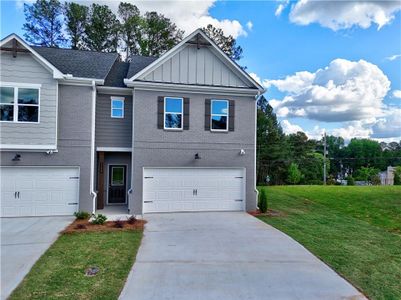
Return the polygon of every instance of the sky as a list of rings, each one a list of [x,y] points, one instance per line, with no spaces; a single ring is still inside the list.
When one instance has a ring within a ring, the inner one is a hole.
[[[265,96],[273,107],[285,132],[292,133],[302,130],[311,138],[320,139],[323,133],[341,136],[347,141],[354,137],[369,138],[388,142],[401,140],[401,1],[324,1],[299,0],[295,1],[224,1],[206,0],[194,2],[190,1],[142,1],[124,0],[136,4],[142,12],[155,10],[170,18],[187,34],[210,23],[223,29],[225,33],[233,35],[244,50],[240,65],[246,66],[248,72],[266,88]],[[1,8],[0,38],[14,32],[23,37],[22,26],[24,22],[23,3],[32,1],[8,1],[0,0]],[[84,4],[95,2],[109,5],[115,12],[119,1],[79,1]]]

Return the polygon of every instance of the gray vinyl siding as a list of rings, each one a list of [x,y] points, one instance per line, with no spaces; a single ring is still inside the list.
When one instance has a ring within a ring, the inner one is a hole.
[[[132,147],[132,96],[122,95],[114,95],[98,94],[96,102],[96,140],[95,138],[96,147]],[[124,118],[111,118],[111,98],[113,96],[126,98],[124,100]]]
[[[240,167],[246,169],[246,209],[250,211],[256,209],[256,193],[254,189],[254,176],[255,164],[254,160],[255,142],[255,101],[253,97],[225,97],[206,94],[177,93],[135,90],[134,126],[133,167],[133,194],[130,208],[132,212],[138,214],[142,212],[142,173],[144,167]],[[190,98],[190,121],[189,130],[177,131],[170,131],[157,128],[157,96],[173,96]],[[225,132],[213,132],[205,130],[205,98],[235,100],[235,131]],[[193,158],[197,152],[201,157],[200,161]],[[246,154],[242,156],[239,154],[241,149],[245,150]]]
[[[52,72],[46,69],[33,58],[31,54],[23,53],[19,53],[15,59],[11,53],[1,52],[0,61],[0,82],[7,83],[36,84],[41,84],[40,93],[40,123],[18,123],[0,122],[0,144],[23,145],[56,145],[57,117],[57,81],[53,79]]]
[[[74,166],[80,168],[80,180],[79,184],[80,192],[80,210],[92,212],[92,198],[90,194],[90,157],[91,149],[90,145],[91,139],[91,102],[92,92],[91,87],[83,87],[59,85],[59,104],[58,108],[59,112],[58,148],[58,152],[50,155],[42,152],[20,152],[14,151],[4,152],[0,152],[0,160],[2,166]],[[12,159],[17,152],[21,155],[21,161],[13,163]]]
[[[210,47],[203,47],[199,49],[194,45],[186,45],[184,48],[145,77],[140,79],[147,81],[187,84],[210,85],[215,86],[238,87],[249,87],[246,83],[232,71],[228,65],[221,61],[213,52]]]

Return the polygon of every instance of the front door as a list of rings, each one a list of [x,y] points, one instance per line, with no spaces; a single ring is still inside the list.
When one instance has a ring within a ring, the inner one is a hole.
[[[109,176],[108,199],[108,204],[126,204],[126,166],[122,165],[109,165]]]

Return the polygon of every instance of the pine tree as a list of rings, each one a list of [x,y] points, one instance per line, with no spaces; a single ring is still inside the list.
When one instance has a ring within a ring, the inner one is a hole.
[[[65,13],[66,19],[66,29],[68,33],[70,38],[71,48],[74,49],[86,49],[85,40],[85,27],[87,22],[89,9],[87,6],[72,2],[66,2],[64,6]]]

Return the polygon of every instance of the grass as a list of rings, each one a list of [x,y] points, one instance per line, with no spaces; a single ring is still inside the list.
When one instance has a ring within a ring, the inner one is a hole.
[[[302,244],[363,292],[371,299],[401,299],[401,187],[394,186],[390,187],[294,186],[280,186],[278,187],[265,187],[268,197],[268,205],[270,209],[276,210],[282,213],[280,217],[261,216],[260,219],[284,232]]]
[[[65,234],[61,235],[57,240],[36,263],[22,282],[12,294],[9,299],[117,299],[123,287],[129,272],[134,262],[136,254],[140,244],[142,236],[142,230],[121,230],[109,232],[96,232]],[[85,277],[85,270],[92,266],[100,267],[100,272],[94,277]]]

